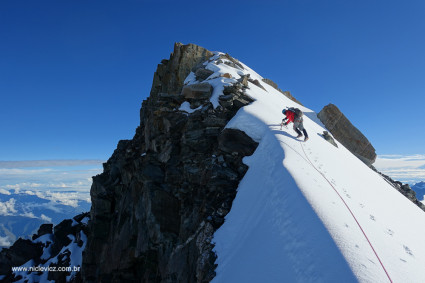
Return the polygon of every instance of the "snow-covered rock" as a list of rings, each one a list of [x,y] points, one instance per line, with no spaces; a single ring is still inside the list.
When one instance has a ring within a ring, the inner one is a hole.
[[[84,213],[63,221],[52,229],[52,224],[43,224],[40,228],[37,233],[33,235],[32,240],[19,239],[9,248],[4,248],[0,254],[0,261],[1,265],[0,272],[1,280],[5,282],[81,282],[82,253],[87,242],[87,232],[88,214]]]

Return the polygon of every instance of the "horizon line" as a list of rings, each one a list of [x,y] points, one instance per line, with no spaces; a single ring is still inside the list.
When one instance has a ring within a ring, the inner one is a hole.
[[[107,161],[99,159],[54,159],[50,160],[30,160],[8,161],[4,161],[0,160],[0,168],[15,168],[36,167],[47,167],[72,166],[95,165],[100,165]]]

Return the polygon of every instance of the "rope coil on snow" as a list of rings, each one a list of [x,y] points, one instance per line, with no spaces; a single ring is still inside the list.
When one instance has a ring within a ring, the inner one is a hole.
[[[382,262],[378,255],[373,246],[362,227],[352,211],[340,194],[333,185],[322,172],[317,169],[311,161],[307,155],[302,144],[302,142],[300,142],[300,144],[306,158],[313,168],[326,180],[336,193],[342,201],[354,219],[363,234],[370,246],[375,255],[386,274],[388,278],[391,283],[393,282],[390,276]]]

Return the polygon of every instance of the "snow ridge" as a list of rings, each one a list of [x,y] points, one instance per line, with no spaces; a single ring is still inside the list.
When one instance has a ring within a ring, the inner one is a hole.
[[[352,216],[368,242],[370,246],[377,258],[379,262],[386,274],[391,283],[392,282],[393,282],[381,260],[378,255],[369,239],[366,234],[361,225],[352,211],[341,195],[336,189],[333,185],[320,170],[317,169],[308,157],[306,153],[305,152],[304,148],[301,143],[301,147],[302,149],[304,154],[313,168],[322,175],[325,180],[326,180],[336,193],[349,211]]]
[[[243,76],[248,75],[262,84],[263,88],[249,82],[245,93],[256,101],[240,109],[226,127],[242,130],[260,144],[253,155],[243,158],[249,169],[239,185],[238,192],[225,222],[214,235],[217,268],[214,282],[410,282],[425,282],[425,273],[419,271],[425,264],[425,248],[421,241],[425,236],[425,225],[419,226],[414,223],[425,223],[425,214],[338,142],[338,149],[324,140],[321,134],[325,129],[319,121],[315,112],[289,99],[268,84],[262,82],[263,78],[239,61],[242,68],[223,63],[217,55],[203,65],[214,73],[205,81],[213,84],[214,92],[211,101],[216,108],[224,86],[235,82]],[[284,107],[299,107],[304,113],[304,125],[311,138],[305,143],[294,137],[295,133],[292,129],[280,129],[281,112]],[[195,77],[192,72],[185,83],[195,83]],[[225,73],[231,74],[232,79],[220,77]]]

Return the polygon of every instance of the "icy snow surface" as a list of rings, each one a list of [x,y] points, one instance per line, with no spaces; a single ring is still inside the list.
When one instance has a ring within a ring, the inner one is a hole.
[[[266,91],[250,83],[246,93],[256,100],[239,111],[226,127],[240,129],[260,143],[254,155],[243,158],[249,169],[240,184],[232,208],[223,225],[214,235],[215,249],[217,256],[217,275],[212,282],[425,282],[425,243],[425,213],[403,196],[354,156],[338,142],[338,149],[319,136],[325,129],[313,111],[294,102],[267,84],[261,81],[262,77],[243,64],[244,69],[236,69],[224,64],[216,64],[218,52],[213,61],[206,64],[206,68],[215,71],[206,81],[213,85],[214,91],[211,101],[216,108],[224,86],[233,83],[244,74],[250,74],[251,78],[260,80]],[[310,138],[306,143],[295,138],[296,134],[290,126],[281,130],[279,125],[283,117],[281,109],[293,106],[300,108],[304,113],[304,125]],[[187,84],[196,83],[192,72],[186,80]],[[231,73],[232,79],[220,77],[222,73]]]

